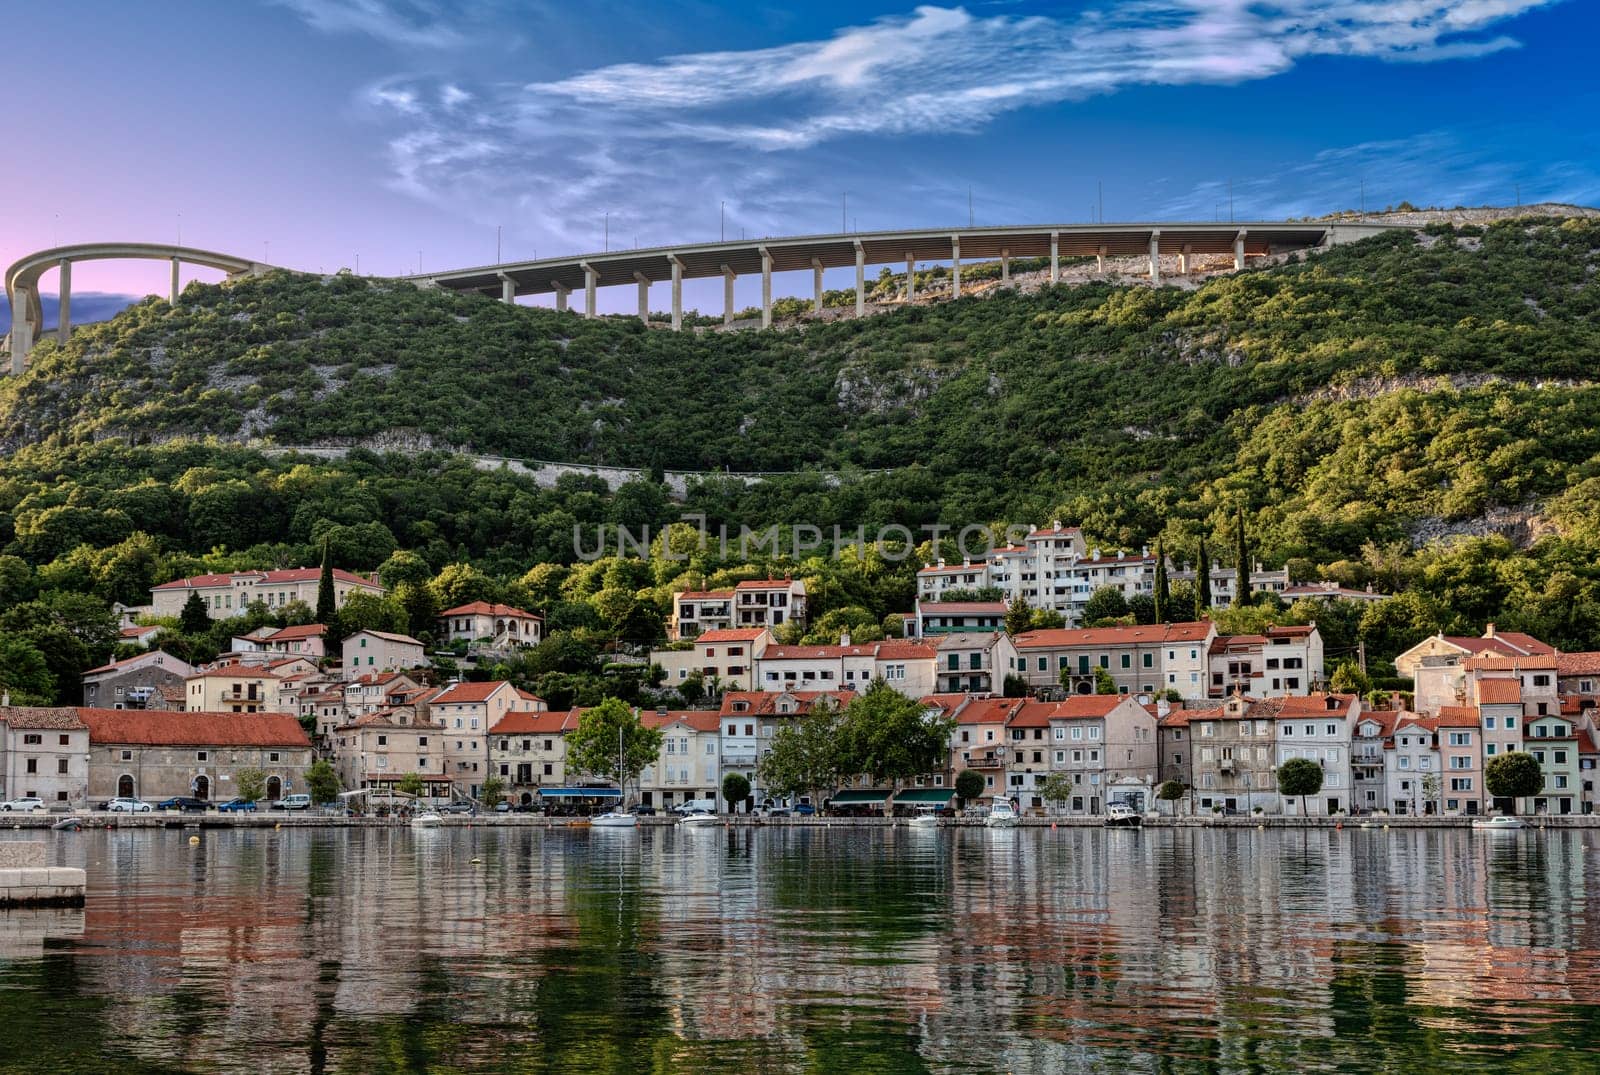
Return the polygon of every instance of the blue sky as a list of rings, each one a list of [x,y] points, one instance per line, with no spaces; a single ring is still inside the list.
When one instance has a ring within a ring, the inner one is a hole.
[[[1090,220],[1102,189],[1106,220],[1226,218],[1230,182],[1235,218],[1282,218],[1356,206],[1364,182],[1368,206],[1526,201],[1600,202],[1600,79],[1592,67],[1600,13],[1590,0],[1133,0],[1071,3],[853,4],[444,2],[437,0],[243,0],[154,4],[83,0],[14,10],[6,139],[19,166],[0,176],[0,262],[53,244],[104,238],[174,239],[311,270],[351,267],[388,274],[493,261],[498,224],[506,259],[717,238],[724,204],[729,236],[837,230],[846,194],[850,228],[965,224],[969,197],[977,224]],[[76,291],[160,292],[165,270],[133,263],[79,266]],[[687,299],[716,307],[711,283]],[[607,298],[631,309],[632,293]]]

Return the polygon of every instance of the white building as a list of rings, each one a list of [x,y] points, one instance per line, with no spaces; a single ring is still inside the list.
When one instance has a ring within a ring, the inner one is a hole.
[[[737,583],[734,592],[734,626],[775,628],[786,622],[805,623],[807,617],[806,588],[802,579],[784,579],[748,580]]]
[[[1279,768],[1290,759],[1301,758],[1316,762],[1323,770],[1322,787],[1318,795],[1305,797],[1305,810],[1309,816],[1331,816],[1350,809],[1353,791],[1352,754],[1353,735],[1362,715],[1362,704],[1356,695],[1320,694],[1307,697],[1283,697],[1275,718],[1276,764]],[[1302,806],[1299,796],[1280,795],[1280,811],[1286,814],[1299,814]]]
[[[756,661],[757,685],[764,690],[862,690],[875,679],[881,678],[899,692],[913,698],[920,698],[934,693],[936,650],[932,644],[912,641],[891,641],[851,644],[847,636],[840,645],[810,646],[769,646]]]
[[[494,648],[514,648],[538,646],[542,639],[542,616],[507,605],[476,601],[443,611],[438,616],[444,641],[484,642]]]
[[[201,575],[152,586],[152,612],[157,617],[178,617],[191,594],[199,594],[211,619],[225,619],[242,614],[251,603],[261,602],[274,611],[298,600],[316,608],[320,578],[320,568],[303,568]],[[333,569],[335,607],[342,607],[351,593],[365,593],[380,597],[387,591],[373,578],[368,578],[340,569]]]
[[[1217,636],[1209,650],[1209,697],[1222,699],[1237,690],[1256,697],[1305,696],[1324,683],[1323,642],[1314,623],[1309,625],[1270,627],[1261,635]]]
[[[87,802],[89,784],[89,728],[79,718],[74,708],[20,707],[0,706],[0,800],[37,797],[49,808],[57,804],[74,804],[80,808]]]
[[[1434,718],[1408,712],[1397,714],[1390,739],[1386,744],[1385,771],[1387,800],[1384,807],[1394,814],[1425,814],[1438,812],[1438,797],[1428,795],[1428,784],[1441,779],[1441,767]]]

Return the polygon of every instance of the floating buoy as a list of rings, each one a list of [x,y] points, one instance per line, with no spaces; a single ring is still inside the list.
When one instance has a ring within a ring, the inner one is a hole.
[[[1342,831],[1342,823],[1336,823],[1335,830],[1338,831]]]
[[[476,865],[481,863],[481,858],[474,857],[470,860],[470,864]]]
[[[1052,831],[1057,830],[1057,823],[1053,821],[1052,822],[1050,827]]]
[[[274,831],[280,831],[282,827],[280,823],[274,825]]]
[[[188,843],[192,846],[197,846],[200,842],[200,838],[196,835],[191,835],[188,840]]]
[[[1259,830],[1264,830],[1264,824],[1258,823],[1259,824],[1255,827]]]
[[[1390,828],[1389,824],[1385,823],[1382,827],[1384,830],[1388,830]]]

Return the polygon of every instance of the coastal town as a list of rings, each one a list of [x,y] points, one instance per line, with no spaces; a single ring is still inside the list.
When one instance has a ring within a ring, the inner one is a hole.
[[[1362,693],[1333,685],[1316,622],[1224,635],[1210,617],[1079,627],[1097,594],[1133,599],[1197,574],[1148,552],[1108,554],[1085,547],[1079,530],[1055,523],[974,563],[934,563],[918,572],[917,600],[894,638],[821,644],[785,642],[809,617],[806,583],[790,576],[742,580],[730,589],[675,592],[665,643],[612,659],[640,663],[663,692],[695,683],[694,706],[633,707],[635,720],[659,734],[659,752],[619,784],[615,772],[585,770],[568,748],[589,706],[557,707],[509,681],[471,674],[545,639],[542,614],[480,600],[439,611],[427,643],[410,635],[366,628],[335,638],[319,623],[242,630],[217,658],[195,666],[160,648],[162,625],[198,607],[211,622],[317,600],[325,588],[338,609],[354,595],[383,596],[378,576],[318,567],[195,576],[154,585],[149,606],[118,609],[128,655],[82,674],[82,706],[0,706],[0,810],[142,810],[156,804],[241,810],[321,803],[573,816],[618,807],[648,813],[687,809],[729,814],[886,816],[1012,806],[1025,816],[1096,819],[1116,807],[1154,816],[1484,816],[1497,813],[1590,815],[1600,801],[1593,770],[1600,757],[1600,653],[1565,653],[1529,635],[1486,624],[1479,636],[1429,636],[1393,660],[1410,691]],[[888,687],[950,731],[940,759],[926,771],[885,782],[844,773],[833,787],[770,789],[763,763],[784,731],[820,708],[843,712],[869,691]],[[1291,585],[1286,572],[1256,567],[1243,585],[1277,599],[1380,602],[1386,595],[1327,584]],[[1494,796],[1486,772],[1496,758],[1519,751],[1537,762],[1540,786],[1516,797]],[[1311,794],[1280,790],[1279,771],[1301,758],[1321,773]],[[1235,568],[1206,569],[1215,607],[1226,607],[1239,584]],[[1064,627],[1035,627],[1009,616],[1019,605],[1054,613]]]

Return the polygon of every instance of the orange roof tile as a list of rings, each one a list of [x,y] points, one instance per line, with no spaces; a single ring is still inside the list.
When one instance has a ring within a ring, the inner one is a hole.
[[[575,730],[578,720],[578,711],[519,711],[506,712],[489,730],[490,735],[532,734],[558,734]]]
[[[247,571],[230,574],[207,574],[172,581],[152,587],[153,590],[208,588],[231,586],[234,580],[240,578],[255,578],[257,586],[316,581],[320,576],[320,568],[301,568],[266,571]],[[367,586],[377,586],[372,580],[335,567],[332,571],[333,578],[340,581]]]
[[[485,702],[498,691],[512,685],[506,681],[489,681],[485,682],[462,682],[450,686],[430,700],[430,704],[464,704]]]
[[[1019,634],[1013,639],[1018,649],[1058,648],[1092,646],[1115,646],[1175,644],[1202,641],[1212,632],[1213,626],[1210,621],[1190,621],[1155,625],[1142,625],[1129,627],[1044,629]]]
[[[437,614],[439,618],[455,616],[485,615],[538,620],[542,620],[541,616],[511,606],[480,601],[476,601],[446,610]]]
[[[1476,681],[1477,700],[1479,704],[1513,704],[1522,702],[1522,688],[1519,680],[1506,678],[1489,678]]]
[[[311,744],[297,717],[286,713],[239,714],[215,712],[181,712],[150,710],[114,710],[83,707],[77,710],[80,719],[89,727],[91,743],[111,743],[156,746],[238,747],[282,747],[290,749],[310,749]]]
[[[758,640],[767,628],[727,628],[707,631],[697,636],[692,640],[695,644],[706,643],[745,642]]]

